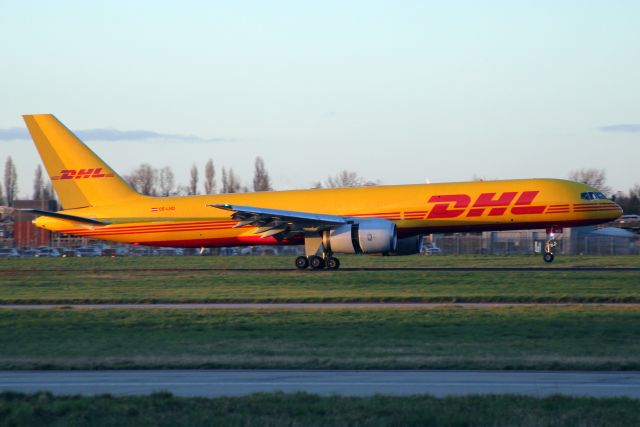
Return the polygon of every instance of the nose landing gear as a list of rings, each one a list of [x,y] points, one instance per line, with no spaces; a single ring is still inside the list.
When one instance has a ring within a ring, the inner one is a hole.
[[[555,233],[562,234],[562,228],[556,227],[552,227],[546,229],[547,240],[545,244],[544,249],[543,260],[548,263],[552,263],[555,257],[554,254],[554,248],[559,244],[559,238]]]

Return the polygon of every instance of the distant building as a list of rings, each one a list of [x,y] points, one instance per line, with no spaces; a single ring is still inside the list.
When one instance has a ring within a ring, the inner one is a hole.
[[[31,214],[20,212],[13,213],[13,228],[12,233],[14,241],[14,246],[19,247],[30,247],[47,246],[51,243],[52,232],[38,228],[32,222],[35,216]],[[48,201],[42,200],[16,200],[13,205],[17,209],[57,210],[57,205],[55,200]]]

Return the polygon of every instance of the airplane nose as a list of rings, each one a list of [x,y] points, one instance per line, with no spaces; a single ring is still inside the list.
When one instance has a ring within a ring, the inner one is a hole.
[[[614,220],[618,218],[624,214],[623,210],[621,207],[621,206],[614,202],[612,202],[615,206],[617,209],[611,211],[612,215],[612,219]]]

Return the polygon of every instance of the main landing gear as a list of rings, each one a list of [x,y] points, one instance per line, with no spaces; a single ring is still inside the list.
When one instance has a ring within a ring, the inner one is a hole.
[[[548,263],[552,263],[555,257],[554,254],[554,249],[558,244],[560,238],[555,233],[562,233],[562,228],[556,227],[546,228],[547,239],[544,248],[543,260]]]
[[[337,258],[333,257],[329,245],[323,242],[323,233],[319,232],[309,232],[305,234],[305,256],[300,256],[296,258],[295,263],[296,268],[303,270],[309,268],[313,270],[320,270],[324,269],[331,270],[336,270],[340,267],[340,262]]]
[[[332,256],[328,256],[324,258],[322,256],[314,255],[308,256],[310,257],[302,256],[297,257],[295,261],[295,265],[298,269],[302,270],[306,269],[310,267],[313,270],[322,270],[320,269],[336,270],[340,267],[340,263],[339,259]]]

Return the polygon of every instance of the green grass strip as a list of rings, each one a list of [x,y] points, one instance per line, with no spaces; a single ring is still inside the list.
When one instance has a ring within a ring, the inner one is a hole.
[[[577,303],[598,302],[617,302],[640,303],[640,271],[616,272],[586,271],[557,271],[551,267],[544,271],[525,272],[467,271],[415,271],[393,270],[318,272],[293,270],[287,257],[201,257],[131,258],[0,260],[0,304],[49,303],[65,304],[78,303],[259,302],[571,302]],[[529,257],[375,257],[352,256],[344,258],[344,263],[365,267],[440,266],[497,266],[540,265],[540,259]],[[640,266],[639,257],[573,257],[566,260],[564,266]],[[222,270],[221,269],[243,267],[275,267],[274,271]]]
[[[353,271],[332,273],[296,272],[250,272],[198,271],[192,272],[144,271],[90,272],[32,272],[9,273],[0,278],[0,304],[49,303],[67,304],[78,303],[259,302],[558,302],[562,303],[613,302],[640,303],[640,272],[453,272],[431,271],[391,271],[369,272]]]
[[[108,369],[131,368],[294,368],[317,369],[554,369],[621,370],[640,369],[640,310],[632,307],[531,307],[515,307],[459,309],[453,308],[387,310],[383,309],[285,311],[269,310],[69,310],[0,310],[0,369]]]
[[[28,271],[56,269],[62,271],[94,269],[128,269],[135,270],[141,268],[159,269],[172,268],[231,268],[236,269],[249,268],[274,268],[288,270],[294,269],[293,263],[295,256],[192,256],[132,257],[60,258],[0,259],[0,271],[15,270],[24,270]],[[338,255],[344,268],[392,268],[425,267],[538,267],[551,269],[558,267],[627,267],[636,268],[640,267],[640,256],[572,256],[558,255],[552,264],[544,263],[541,256],[523,256],[519,255],[507,256],[395,256],[389,257],[353,255]]]
[[[623,398],[576,398],[556,396],[541,398],[518,396],[476,396],[437,398],[429,396],[397,397],[382,396],[364,397],[322,397],[305,394],[259,394],[243,397],[215,398],[182,398],[163,393],[148,396],[126,397],[99,396],[93,397],[57,397],[44,393],[29,395],[2,393],[0,397],[0,424],[16,426],[29,425],[64,426],[173,426],[177,425],[202,426],[218,425],[233,426],[365,426],[411,425],[430,426],[624,426],[637,425],[640,408],[640,401]]]

